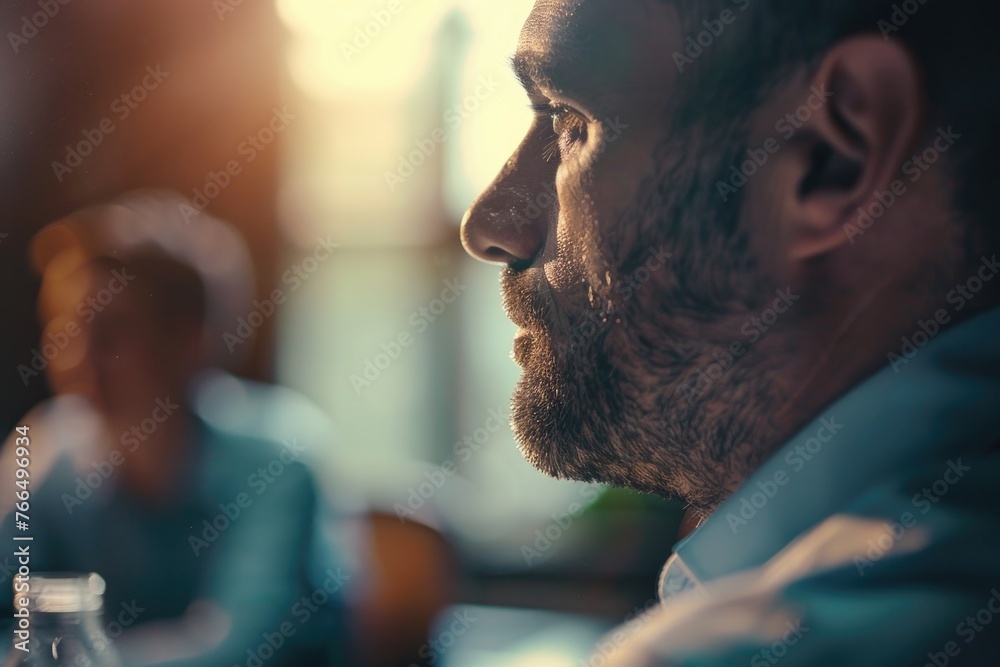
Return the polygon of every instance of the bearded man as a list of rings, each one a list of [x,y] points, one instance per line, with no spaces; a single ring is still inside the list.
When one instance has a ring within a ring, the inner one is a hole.
[[[513,64],[537,115],[524,140],[463,220],[462,241],[472,256],[501,265],[506,312],[519,327],[513,354],[524,371],[513,400],[512,423],[527,459],[551,476],[625,486],[686,501],[701,525],[675,548],[661,578],[662,607],[601,641],[596,658],[610,665],[978,665],[999,664],[1000,592],[1000,348],[997,167],[1000,86],[992,70],[1000,55],[993,33],[1000,10],[981,2],[834,0],[538,0],[521,34]],[[525,215],[540,191],[554,186],[558,196],[544,216]]]

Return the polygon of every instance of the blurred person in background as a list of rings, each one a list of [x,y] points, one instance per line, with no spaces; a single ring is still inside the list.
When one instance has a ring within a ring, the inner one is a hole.
[[[502,283],[507,314],[520,327],[513,353],[524,371],[514,397],[512,421],[527,459],[554,477],[615,484],[685,500],[701,526],[675,549],[662,574],[660,608],[609,635],[590,664],[644,665],[996,665],[1000,632],[1000,410],[997,154],[1000,89],[995,73],[997,8],[983,3],[744,0],[538,0],[522,32],[513,64],[538,115],[519,148],[465,216],[461,238],[472,256],[504,265]],[[539,192],[555,185],[559,202],[544,216],[526,215]]]
[[[45,373],[57,396],[34,409],[21,423],[29,427],[32,441],[31,564],[33,571],[97,572],[106,579],[105,610],[108,631],[128,665],[349,665],[345,596],[353,578],[327,538],[333,519],[307,463],[311,444],[329,445],[322,417],[293,392],[237,379],[221,370],[227,355],[223,333],[253,296],[253,274],[248,252],[235,231],[170,193],[138,192],[72,215],[38,234],[31,248],[43,281],[38,307],[44,330],[37,360],[18,369],[23,374]],[[9,441],[4,454],[4,534],[8,543],[14,533],[12,451]],[[9,614],[12,592],[6,588],[3,599]]]

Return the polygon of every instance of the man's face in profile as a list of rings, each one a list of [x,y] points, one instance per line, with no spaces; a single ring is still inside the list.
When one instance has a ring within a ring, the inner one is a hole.
[[[161,324],[141,297],[144,288],[133,284],[135,277],[129,268],[93,260],[64,275],[50,269],[46,274],[40,299],[43,325],[47,330],[42,342],[48,342],[48,332],[69,331],[66,350],[57,355],[47,369],[51,384],[61,393],[78,393],[88,398],[102,415],[110,419],[133,420],[147,415],[156,399],[165,397],[178,386],[177,376],[183,366],[183,349],[184,331],[175,324]]]
[[[519,328],[513,355],[524,371],[513,400],[513,424],[526,457],[541,470],[560,477],[607,482],[685,498],[697,506],[711,506],[731,483],[715,464],[729,456],[755,457],[758,445],[742,435],[755,416],[740,413],[741,394],[769,395],[768,375],[748,365],[728,367],[724,380],[699,384],[702,372],[742,338],[739,328],[775,290],[759,276],[745,235],[735,230],[740,212],[717,196],[716,185],[730,165],[725,128],[675,122],[676,99],[682,86],[698,85],[683,78],[670,54],[683,50],[683,34],[671,3],[646,0],[538,0],[521,33],[513,63],[538,117],[500,175],[472,207],[463,224],[463,242],[479,258],[507,264],[501,280],[506,309]],[[558,202],[545,196],[555,186]],[[541,201],[543,215],[530,215]]]

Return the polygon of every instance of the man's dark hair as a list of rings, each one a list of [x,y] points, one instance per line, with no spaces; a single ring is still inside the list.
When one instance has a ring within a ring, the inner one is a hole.
[[[120,257],[115,258],[104,256],[93,259],[93,264],[107,271],[121,271],[132,274],[132,282],[129,287],[136,300],[136,304],[158,329],[165,332],[177,331],[182,326],[197,331],[202,327],[206,316],[206,291],[201,275],[190,265],[156,248],[149,247],[133,250]]]
[[[1000,153],[1000,79],[994,71],[1000,62],[1000,41],[995,33],[1000,22],[1000,5],[981,0],[670,0],[680,13],[684,38],[706,30],[703,22],[717,20],[723,10],[731,10],[737,18],[680,76],[675,121],[681,127],[711,123],[730,127],[747,116],[767,93],[804,65],[811,68],[818,66],[825,52],[842,39],[868,33],[903,43],[923,71],[927,102],[927,122],[931,136],[939,126],[951,127],[964,138],[956,144],[953,155],[960,167],[952,176],[957,191],[954,203],[958,212],[978,224],[968,240],[969,247],[998,247],[1000,199],[995,193],[998,172],[996,158]]]

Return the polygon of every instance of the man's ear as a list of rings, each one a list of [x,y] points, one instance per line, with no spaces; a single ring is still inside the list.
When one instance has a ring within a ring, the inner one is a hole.
[[[925,101],[919,66],[901,44],[874,36],[857,36],[838,43],[826,55],[800,101],[813,111],[809,120],[801,129],[779,176],[782,180],[781,217],[787,253],[791,259],[801,260],[824,254],[849,240],[843,228],[857,219],[857,210],[874,200],[874,193],[889,190],[903,163],[909,156],[922,131]]]

